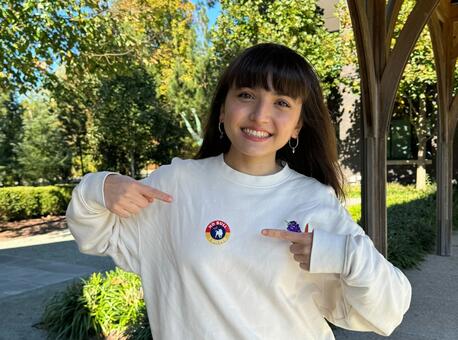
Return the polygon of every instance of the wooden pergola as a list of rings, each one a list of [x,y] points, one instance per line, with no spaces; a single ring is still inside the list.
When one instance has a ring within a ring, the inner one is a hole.
[[[452,174],[453,138],[458,116],[458,97],[452,93],[456,60],[458,53],[458,0],[417,0],[417,1],[392,49],[391,43],[399,12],[404,0],[347,0],[350,12],[357,48],[361,80],[363,125],[362,191],[362,224],[380,252],[386,256],[387,252],[386,168],[386,137],[393,111],[396,93],[405,66],[419,36],[425,25],[429,24],[434,50],[438,81],[439,113],[438,125],[437,178],[437,227],[438,231],[437,248],[438,255],[451,255],[452,215]]]

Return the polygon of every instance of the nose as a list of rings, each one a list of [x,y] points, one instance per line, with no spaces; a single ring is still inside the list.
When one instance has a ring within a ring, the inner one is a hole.
[[[269,119],[270,115],[270,112],[271,108],[267,100],[262,100],[261,98],[256,104],[253,108],[253,109],[250,115],[250,119],[253,121],[258,122],[265,122]]]

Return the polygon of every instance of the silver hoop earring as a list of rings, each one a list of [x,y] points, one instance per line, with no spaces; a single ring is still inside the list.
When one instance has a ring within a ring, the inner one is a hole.
[[[291,138],[288,142],[289,145],[293,154],[294,154],[297,147],[298,147],[299,141],[299,135],[296,139],[296,145],[292,146],[294,145],[291,145]]]
[[[219,138],[222,139],[223,139],[224,135],[224,130],[223,132],[222,125],[223,123],[220,121],[218,125],[218,129],[220,133],[220,134]]]

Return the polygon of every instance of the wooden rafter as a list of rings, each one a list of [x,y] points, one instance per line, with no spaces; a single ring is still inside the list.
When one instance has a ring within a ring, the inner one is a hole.
[[[418,1],[409,16],[400,34],[392,51],[389,56],[386,67],[383,73],[381,83],[381,89],[382,93],[381,98],[382,102],[390,104],[383,107],[385,108],[382,116],[381,127],[386,130],[389,128],[390,119],[393,111],[396,93],[405,66],[418,38],[438,3],[438,1],[422,0],[424,1]]]
[[[391,46],[391,42],[399,13],[402,6],[403,0],[391,0],[387,2],[386,21],[387,24],[386,29],[387,27],[386,38],[387,36],[386,42],[387,50],[389,50]]]

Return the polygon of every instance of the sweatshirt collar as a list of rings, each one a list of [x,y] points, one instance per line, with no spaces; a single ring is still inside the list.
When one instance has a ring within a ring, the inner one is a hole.
[[[279,172],[269,175],[259,176],[251,175],[241,172],[232,168],[225,163],[224,159],[223,154],[219,154],[221,155],[214,157],[217,164],[217,167],[221,175],[232,182],[246,186],[253,187],[268,187],[278,185],[282,183],[294,173],[292,171],[286,163]]]

